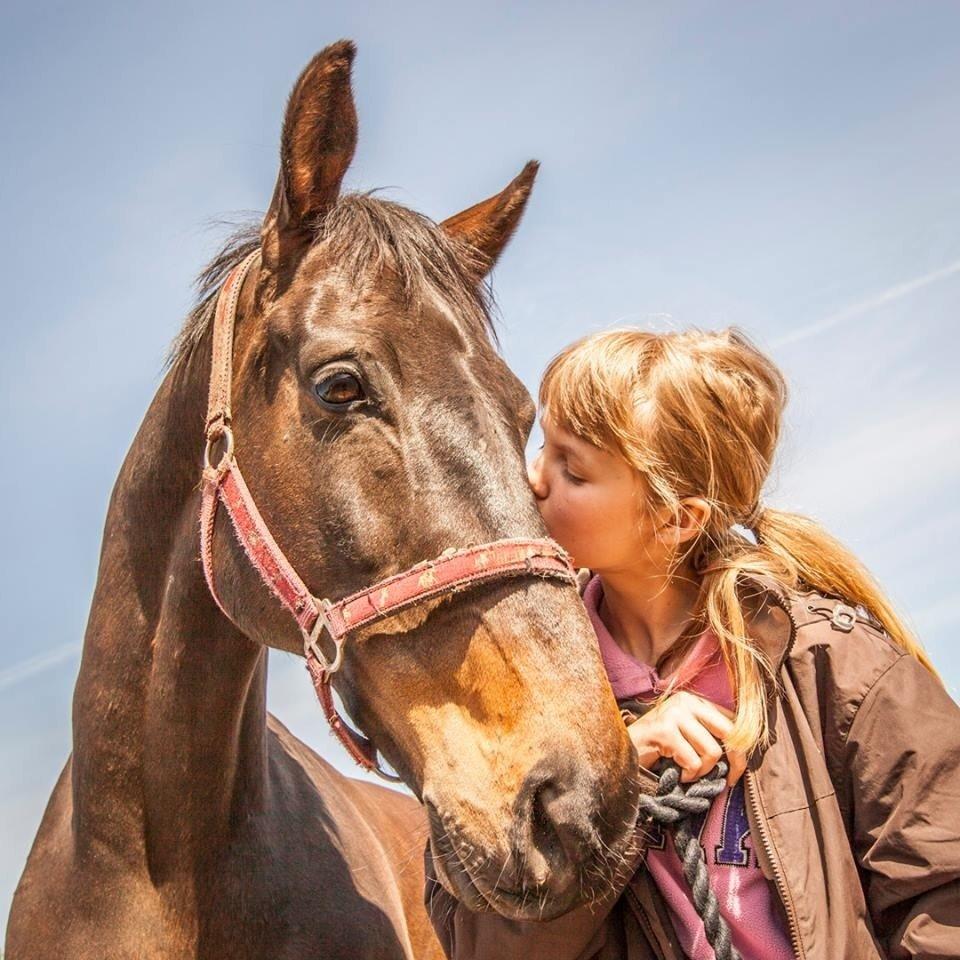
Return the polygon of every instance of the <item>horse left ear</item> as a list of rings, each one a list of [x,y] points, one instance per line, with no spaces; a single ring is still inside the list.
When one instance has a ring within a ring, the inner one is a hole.
[[[448,235],[469,245],[478,254],[477,279],[481,279],[491,269],[512,236],[522,216],[539,168],[538,161],[529,161],[518,176],[501,192],[442,222],[441,227]]]
[[[351,67],[355,54],[355,44],[345,40],[331,45],[316,55],[301,74],[289,98],[282,130],[280,168],[273,198],[261,230],[263,264],[267,275],[275,282],[281,273],[290,274],[311,241],[317,222],[338,197],[343,177],[353,157],[357,139],[357,120],[350,82]]]

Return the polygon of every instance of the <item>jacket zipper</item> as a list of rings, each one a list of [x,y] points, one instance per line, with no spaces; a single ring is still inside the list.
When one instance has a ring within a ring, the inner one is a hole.
[[[767,821],[759,803],[754,771],[748,769],[744,774],[745,792],[761,844],[766,861],[771,873],[787,918],[789,934],[794,955],[799,960],[804,960],[805,954],[800,937],[797,918],[787,884],[768,833]],[[791,625],[791,636],[777,669],[781,669],[796,639],[797,625],[788,601],[774,591],[777,605],[786,613]]]
[[[753,771],[747,770],[744,775],[745,790],[763,849],[764,857],[770,869],[780,899],[787,917],[788,930],[794,955],[799,960],[803,960],[805,955],[800,938],[797,918],[789,891],[767,831],[766,821],[761,809],[756,791]]]
[[[658,938],[655,933],[645,907],[640,900],[630,889],[629,884],[626,889],[627,893],[628,901],[633,908],[634,915],[650,945],[658,954],[659,960],[664,960],[665,955]]]
[[[656,960],[671,960],[684,956],[675,942],[671,939],[672,921],[664,915],[667,908],[657,887],[648,874],[643,882],[644,896],[641,896],[630,882],[625,889],[627,903],[632,909],[634,917],[642,929],[650,947],[656,955]],[[641,869],[646,869],[645,863]]]

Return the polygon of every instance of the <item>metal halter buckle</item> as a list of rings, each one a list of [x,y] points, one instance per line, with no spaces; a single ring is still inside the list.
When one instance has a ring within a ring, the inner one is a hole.
[[[332,605],[329,600],[324,599],[317,602],[317,618],[310,632],[303,630],[305,657],[314,656],[328,678],[338,671],[342,665],[343,657],[344,637],[337,637],[327,614]],[[328,660],[318,644],[319,633],[325,628],[335,645],[335,655],[332,662]]]

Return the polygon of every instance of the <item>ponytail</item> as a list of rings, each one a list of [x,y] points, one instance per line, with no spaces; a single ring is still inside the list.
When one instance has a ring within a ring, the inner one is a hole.
[[[789,591],[813,590],[840,598],[869,612],[881,625],[892,641],[938,676],[925,651],[900,618],[870,572],[857,557],[813,519],[797,514],[765,507],[755,512],[751,525],[757,540],[756,545],[734,533],[707,548],[698,565],[702,569],[701,606],[703,623],[716,634],[738,698],[733,732],[727,746],[748,752],[756,746],[768,744],[767,713],[767,691],[773,678],[773,667],[747,638],[747,627],[739,586],[745,577],[770,578]]]
[[[812,519],[798,514],[766,508],[759,514],[756,531],[760,544],[785,566],[792,569],[794,584],[803,583],[821,593],[838,596],[857,606],[861,606],[878,620],[892,641],[918,660],[935,676],[936,671],[923,648],[899,616],[873,576],[863,563],[837,539]]]

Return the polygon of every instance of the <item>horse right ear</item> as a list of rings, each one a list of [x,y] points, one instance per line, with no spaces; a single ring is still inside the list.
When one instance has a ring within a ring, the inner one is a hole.
[[[446,233],[471,247],[477,256],[474,271],[478,280],[488,273],[509,241],[519,223],[530,195],[539,166],[538,161],[529,161],[518,176],[499,193],[442,222],[441,227]]]
[[[315,56],[299,77],[288,101],[282,130],[280,168],[272,201],[261,230],[262,258],[265,280],[275,293],[292,275],[300,258],[310,244],[318,221],[339,196],[342,180],[352,160],[357,140],[357,120],[350,81],[351,66],[355,55],[355,45],[344,39],[326,48]]]

